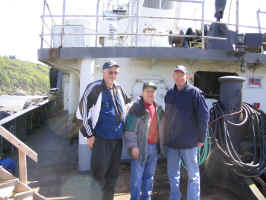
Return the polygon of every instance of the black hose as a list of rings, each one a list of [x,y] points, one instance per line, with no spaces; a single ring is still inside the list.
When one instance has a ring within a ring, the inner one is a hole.
[[[228,163],[233,169],[237,175],[247,177],[255,177],[260,175],[265,172],[266,168],[266,156],[265,148],[266,150],[265,135],[266,135],[265,130],[264,120],[261,113],[253,108],[247,103],[243,103],[241,110],[244,115],[244,119],[239,123],[234,123],[221,116],[225,115],[220,102],[215,103],[210,111],[210,121],[214,121],[210,127],[210,134],[213,138],[218,149],[222,152],[226,159]],[[233,126],[239,129],[245,125],[251,129],[252,140],[253,146],[252,151],[252,160],[247,162],[243,161],[241,157],[242,157],[234,146],[228,126]],[[215,120],[219,118],[219,120]]]

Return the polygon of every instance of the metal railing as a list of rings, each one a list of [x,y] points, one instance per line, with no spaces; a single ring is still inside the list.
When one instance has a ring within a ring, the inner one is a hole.
[[[137,4],[137,8],[136,15],[125,15],[121,16],[119,15],[115,16],[99,15],[99,0],[97,2],[96,15],[65,15],[65,10],[63,10],[63,15],[53,15],[50,9],[46,0],[44,0],[44,4],[43,15],[41,16],[43,24],[42,26],[41,41],[41,48],[44,48],[44,43],[46,43],[46,47],[50,48],[59,47],[64,47],[64,38],[71,37],[75,39],[81,39],[84,43],[84,47],[96,47],[100,44],[99,37],[105,37],[111,39],[110,46],[116,46],[137,47],[145,44],[140,43],[140,37],[146,38],[151,43],[145,46],[151,46],[155,45],[154,40],[161,40],[166,42],[169,36],[173,36],[181,38],[192,38],[196,37],[201,39],[201,48],[204,49],[205,47],[205,39],[225,40],[228,38],[209,36],[204,35],[204,25],[214,23],[221,23],[223,22],[217,22],[209,20],[204,20],[204,14],[205,0],[199,1],[184,1],[180,0],[179,2],[189,2],[201,4],[202,8],[202,15],[201,19],[190,18],[174,17],[165,17],[143,16],[139,15],[140,4]],[[168,20],[185,21],[192,21],[201,23],[201,35],[187,35],[173,34],[151,33],[143,33],[139,31],[139,21],[142,19]],[[129,19],[134,17],[135,21],[136,30],[132,33],[113,33],[99,32],[99,18],[127,18]],[[95,31],[91,31],[82,33],[66,33],[66,29],[69,25],[64,24],[66,18],[76,18],[95,19]],[[238,27],[254,29],[266,30],[266,28],[254,26],[234,24],[232,23],[224,23],[229,26],[234,26],[238,31]],[[56,26],[60,26],[61,30],[60,33],[54,33],[52,28]],[[46,19],[51,19],[51,28],[45,23]],[[62,19],[62,24],[55,24],[56,19]],[[53,44],[56,39],[59,41],[60,45],[54,46]],[[167,43],[161,46],[166,46],[170,47],[171,46]],[[45,14],[46,9],[48,10],[49,14]],[[48,29],[48,33],[44,32]],[[128,37],[125,40],[125,36]],[[115,42],[116,39],[119,42]]]
[[[261,27],[260,14],[266,14],[266,11],[262,11],[259,9],[258,8],[257,15],[257,20],[259,33],[262,33],[262,29],[264,28]]]
[[[50,28],[49,26],[46,22],[44,18],[42,17],[41,16],[42,24],[42,34],[41,34],[42,36],[46,28],[51,34],[52,32],[52,28],[56,23],[53,17],[51,17],[52,15],[51,9],[50,9],[49,5],[46,0],[43,0],[43,16],[47,15],[46,14],[46,11],[48,11],[49,15],[49,17],[51,20]],[[52,36],[51,39],[50,43],[46,40],[45,39],[45,38],[41,36],[41,49],[44,45],[44,42],[49,46],[51,47],[52,40]]]
[[[46,116],[47,118],[47,113],[41,113],[43,112],[47,112],[47,107],[50,102],[49,100],[45,100],[38,104],[19,112],[0,120],[0,133],[1,151],[4,145],[3,139],[7,140],[11,144],[18,149],[19,173],[19,178],[22,183],[27,184],[27,156],[33,160],[33,161],[38,162],[38,154],[23,142],[24,138],[22,132],[26,132],[34,128],[33,121],[34,119],[36,123],[41,123],[41,116]],[[30,123],[27,121],[30,120]]]
[[[260,14],[266,14],[266,11],[262,11],[259,9],[258,8],[257,15],[257,19],[258,25],[259,33],[262,33],[262,30],[260,18]],[[262,52],[264,52],[264,49],[262,45],[261,50],[262,48]],[[263,45],[266,45],[266,42],[263,42]]]

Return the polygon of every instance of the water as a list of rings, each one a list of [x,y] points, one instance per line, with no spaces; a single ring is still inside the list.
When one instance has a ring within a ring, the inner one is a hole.
[[[0,95],[0,106],[7,107],[12,107],[18,109],[18,110],[23,108],[24,105],[27,100],[37,98],[41,98],[44,96],[18,96],[4,95]]]

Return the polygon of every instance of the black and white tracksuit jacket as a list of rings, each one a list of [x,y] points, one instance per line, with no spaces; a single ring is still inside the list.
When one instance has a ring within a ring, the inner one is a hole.
[[[77,119],[82,120],[82,125],[80,129],[80,131],[84,137],[89,137],[94,136],[94,128],[96,127],[101,109],[102,101],[102,93],[106,88],[105,84],[103,80],[98,80],[89,84],[85,90],[78,107],[76,115]],[[121,101],[122,107],[126,114],[126,104],[130,102],[129,98],[127,96],[120,85],[116,84],[115,83],[116,90],[117,88],[117,93]]]

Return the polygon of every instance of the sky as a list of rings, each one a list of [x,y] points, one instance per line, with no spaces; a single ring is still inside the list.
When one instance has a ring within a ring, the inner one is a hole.
[[[40,47],[41,40],[39,35],[40,35],[42,26],[40,17],[42,14],[43,0],[0,0],[0,56],[15,55],[18,59],[27,61],[38,62],[37,51]],[[266,0],[239,0],[240,4],[240,24],[247,24],[257,26],[256,11],[260,6],[262,11],[266,11]],[[91,14],[95,13],[96,4],[96,0],[67,0],[66,8],[67,14]],[[62,4],[63,0],[47,0],[54,15],[55,14],[62,14]],[[206,4],[205,10],[206,18],[209,19],[214,20],[214,0],[205,0]],[[225,16],[223,20],[226,22],[234,23],[234,16],[236,14],[231,10],[230,19],[228,21],[229,6],[231,0],[227,0],[227,6],[225,12]],[[189,13],[190,17],[201,14],[200,10],[195,14],[183,9],[183,13]],[[262,16],[262,26],[266,27],[266,14]],[[232,0],[232,5],[231,9],[234,10],[235,0]],[[250,30],[250,32],[256,32],[256,30]],[[119,0],[123,2],[127,0]],[[263,32],[266,32],[265,28]]]

